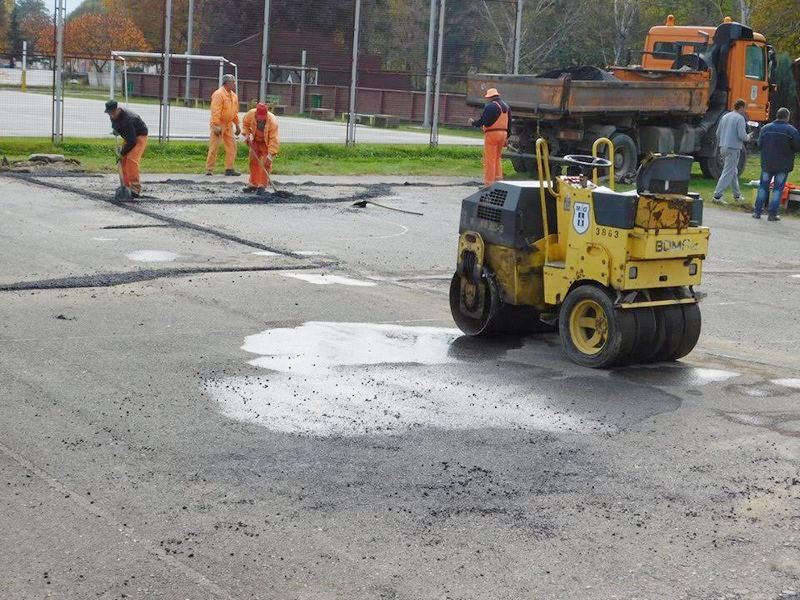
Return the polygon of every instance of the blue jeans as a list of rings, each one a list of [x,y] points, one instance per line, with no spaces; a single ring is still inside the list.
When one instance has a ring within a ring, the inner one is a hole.
[[[759,187],[754,210],[756,215],[761,215],[765,204],[769,196],[769,187],[770,181],[774,178],[774,183],[772,195],[772,199],[768,208],[769,215],[777,215],[779,209],[782,192],[788,177],[788,172],[770,173],[762,170]]]

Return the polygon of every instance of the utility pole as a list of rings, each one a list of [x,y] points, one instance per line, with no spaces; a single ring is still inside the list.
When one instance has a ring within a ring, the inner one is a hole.
[[[268,55],[269,47],[269,32],[270,10],[270,0],[264,0],[263,28],[261,60],[261,76],[259,92],[259,102],[266,103],[267,86],[269,75],[268,71],[269,67]]]
[[[159,141],[162,143],[168,141],[169,135],[169,94],[170,72],[170,52],[171,32],[172,10],[172,0],[165,0],[165,28],[164,49],[163,78],[162,109],[159,136]]]
[[[438,130],[439,112],[441,89],[441,78],[443,43],[445,24],[445,16],[446,0],[440,0],[439,23],[436,68],[435,87],[435,91],[433,107],[433,117],[431,126],[430,141],[430,147],[438,147]]]
[[[436,20],[436,0],[430,0],[430,13],[428,42],[426,76],[426,89],[423,128],[430,128],[431,97],[433,82],[433,71],[434,51]]]
[[[56,52],[54,76],[54,109],[53,132],[53,143],[60,144],[63,140],[63,111],[64,107],[63,90],[64,35],[65,11],[65,0],[56,0],[55,12],[56,26]]]
[[[306,75],[307,57],[307,51],[303,50],[301,54],[301,63],[300,86],[300,93],[299,112],[304,115],[305,112],[306,81],[307,73]]]
[[[517,0],[516,19],[515,28],[513,64],[513,74],[519,74],[520,51],[522,32],[522,22],[523,6],[524,0]]]
[[[190,56],[193,52],[193,32],[194,0],[189,0],[187,32],[187,43],[186,54]],[[191,72],[191,59],[187,59],[186,66],[185,95],[185,103],[188,107],[191,96],[190,90]]]
[[[354,0],[355,4],[354,11],[353,50],[352,56],[349,113],[346,141],[346,145],[355,145],[355,121],[356,99],[358,59],[360,24],[361,0]]]

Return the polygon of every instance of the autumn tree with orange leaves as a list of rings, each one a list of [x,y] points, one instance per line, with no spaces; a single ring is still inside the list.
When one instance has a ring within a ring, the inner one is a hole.
[[[110,55],[113,50],[142,51],[149,51],[150,47],[142,32],[132,20],[121,15],[88,13],[66,21],[64,37],[65,55],[90,59],[97,71],[102,71],[110,59]],[[37,48],[44,52],[53,53],[54,30],[52,23],[47,27],[40,28],[35,37]]]

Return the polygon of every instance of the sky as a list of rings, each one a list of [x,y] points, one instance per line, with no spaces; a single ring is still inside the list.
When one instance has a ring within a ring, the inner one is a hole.
[[[73,10],[79,6],[81,4],[82,0],[66,0],[66,6],[67,14],[68,14]],[[47,5],[54,4],[51,2],[47,2]]]

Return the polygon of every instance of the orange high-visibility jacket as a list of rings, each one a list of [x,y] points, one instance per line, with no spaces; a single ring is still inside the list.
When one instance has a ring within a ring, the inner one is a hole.
[[[267,122],[264,131],[258,130],[256,119],[256,109],[255,108],[247,112],[243,120],[242,133],[245,135],[252,135],[255,142],[267,144],[267,153],[274,157],[278,154],[280,145],[278,126],[278,121],[274,113],[268,112]]]
[[[238,110],[239,104],[238,97],[234,91],[227,91],[223,86],[212,93],[211,102],[211,126],[228,126],[232,123],[239,124]]]

